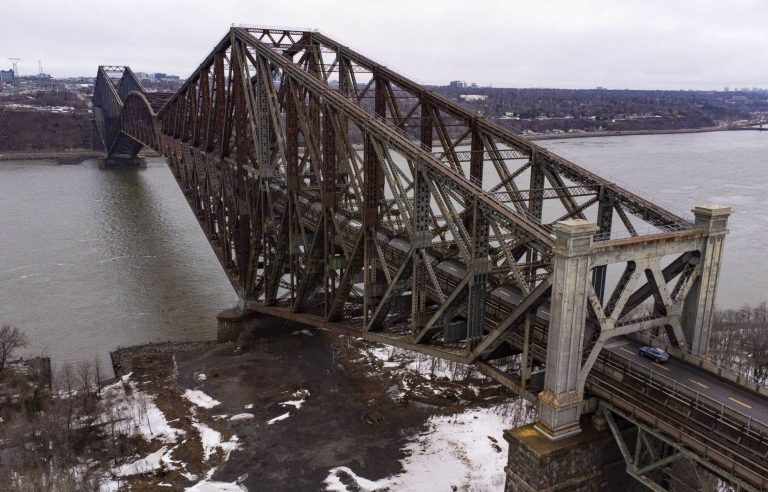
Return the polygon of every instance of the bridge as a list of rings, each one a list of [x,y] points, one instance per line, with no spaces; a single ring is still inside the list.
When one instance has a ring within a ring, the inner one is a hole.
[[[595,444],[608,435],[622,471],[653,490],[668,490],[680,476],[674,468],[683,462],[694,478],[710,483],[713,475],[741,490],[768,490],[768,390],[755,381],[716,366],[707,357],[718,276],[730,208],[713,205],[697,206],[691,219],[671,211],[529,141],[496,122],[428,89],[317,31],[233,26],[176,94],[146,92],[128,66],[99,66],[93,99],[94,121],[110,164],[133,160],[144,146],[162,153],[236,292],[243,312],[257,312],[327,328],[475,366],[539,407],[536,425],[507,432],[510,449],[507,490],[541,490],[566,483],[598,490],[607,455]],[[674,359],[663,367],[637,356],[638,344],[664,346]],[[552,452],[574,464],[554,470],[541,455]]]

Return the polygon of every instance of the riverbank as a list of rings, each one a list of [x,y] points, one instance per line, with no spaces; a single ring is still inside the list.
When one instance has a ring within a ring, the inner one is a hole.
[[[0,161],[38,160],[54,160],[58,162],[67,163],[79,162],[80,160],[92,158],[100,158],[104,156],[104,152],[90,149],[52,149],[50,150],[14,151],[0,151]]]
[[[606,137],[644,135],[684,134],[732,131],[740,130],[740,128],[733,128],[717,126],[713,127],[686,129],[652,130],[613,131],[574,133],[523,135],[527,139],[532,141],[583,138]]]
[[[104,158],[105,153],[101,150],[85,149],[52,149],[48,150],[12,151],[0,151],[0,161],[39,160],[53,160],[63,163],[77,163],[85,159],[98,158]],[[144,149],[139,154],[140,157],[157,157],[161,155],[158,151]]]

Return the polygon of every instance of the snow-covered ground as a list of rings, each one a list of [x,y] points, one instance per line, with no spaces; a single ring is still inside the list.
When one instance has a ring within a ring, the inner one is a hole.
[[[352,478],[359,490],[366,492],[384,489],[403,491],[447,490],[476,491],[500,491],[504,489],[505,476],[504,469],[507,459],[507,444],[503,437],[503,430],[521,425],[527,418],[525,403],[518,399],[507,404],[486,408],[472,409],[456,415],[432,417],[428,422],[428,429],[416,436],[405,448],[408,457],[402,460],[404,471],[397,475],[374,481],[359,476],[351,468],[342,466],[331,469],[324,483],[327,491],[345,492],[358,489],[346,487],[341,479],[345,474]]]

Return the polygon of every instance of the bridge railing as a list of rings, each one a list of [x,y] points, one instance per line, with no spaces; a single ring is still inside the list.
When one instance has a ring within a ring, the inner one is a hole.
[[[768,398],[768,389],[761,380],[735,371],[721,366],[713,359],[703,354],[696,353],[688,349],[675,348],[666,340],[648,333],[642,332],[636,332],[629,337],[645,345],[664,349],[673,357],[703,370],[729,382],[736,384],[748,390]]]
[[[621,375],[621,379],[630,372],[641,377],[640,380],[647,384],[655,383],[664,387],[668,390],[670,396],[693,407],[708,409],[718,421],[723,422],[751,435],[762,442],[768,443],[768,425],[709,397],[693,389],[642,365],[609,351],[604,351],[596,364],[603,373],[612,377]]]

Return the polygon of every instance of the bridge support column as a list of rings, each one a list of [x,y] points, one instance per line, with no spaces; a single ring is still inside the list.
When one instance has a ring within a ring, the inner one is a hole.
[[[508,463],[505,467],[506,479],[505,492],[538,492],[564,490],[585,492],[622,490],[626,492],[643,490],[626,472],[626,466],[616,442],[610,432],[605,429],[598,430],[591,425],[586,426],[583,432],[557,441],[553,441],[544,436],[531,425],[521,427],[505,431],[504,438],[509,444]]]
[[[235,307],[224,310],[217,315],[217,343],[236,342],[250,321],[259,316],[259,313],[249,310],[243,310],[239,307]]]
[[[707,234],[700,257],[700,274],[696,279],[684,303],[682,324],[684,334],[689,347],[694,352],[705,355],[708,351],[713,316],[715,309],[715,298],[725,237],[727,233],[727,221],[732,211],[731,208],[717,205],[703,205],[694,207],[695,227],[705,230]]]
[[[540,417],[535,427],[553,441],[580,432],[579,421],[583,400],[583,383],[579,377],[582,361],[582,352],[590,282],[592,237],[598,229],[596,225],[580,219],[557,222],[554,226],[556,241],[554,250],[552,291],[544,389],[539,395],[538,413]]]

